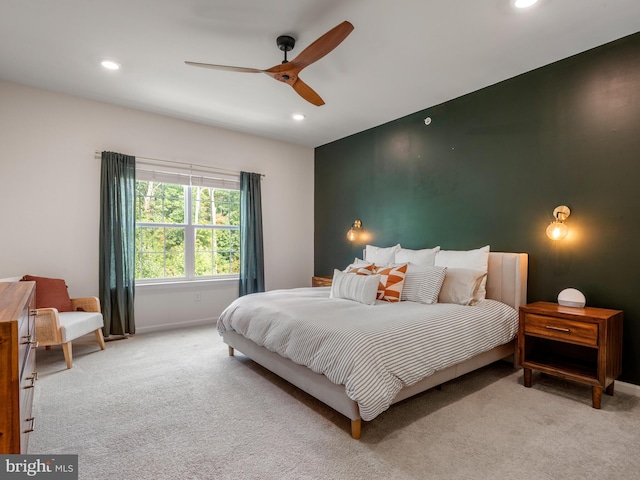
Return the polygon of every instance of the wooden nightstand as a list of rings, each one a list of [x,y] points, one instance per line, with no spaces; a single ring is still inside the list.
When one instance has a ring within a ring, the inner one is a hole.
[[[538,302],[519,307],[519,333],[518,338],[519,360],[524,370],[524,387],[531,387],[531,374],[533,369],[592,386],[592,408],[600,409],[602,390],[613,396],[615,379],[620,375],[622,362],[622,327],[623,311],[588,307],[582,308],[564,307],[554,303]]]
[[[313,276],[312,279],[312,287],[322,287],[331,286],[332,284],[332,276]]]

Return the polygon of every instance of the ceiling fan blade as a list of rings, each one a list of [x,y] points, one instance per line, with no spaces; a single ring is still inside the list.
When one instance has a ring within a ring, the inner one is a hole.
[[[307,101],[317,106],[321,106],[325,104],[322,98],[310,87],[299,78],[293,83],[291,85],[296,92],[303,98]]]
[[[240,67],[220,65],[211,64],[185,61],[187,65],[205,68],[220,70],[239,72],[250,73],[262,73],[265,71],[259,69]]]
[[[290,63],[290,68],[295,66],[298,71],[322,58],[334,49],[354,30],[354,26],[349,21],[344,21],[317,39],[306,48],[295,58]]]

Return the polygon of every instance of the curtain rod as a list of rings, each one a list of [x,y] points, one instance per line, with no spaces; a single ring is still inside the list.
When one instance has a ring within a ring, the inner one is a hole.
[[[134,157],[144,160],[173,164],[178,164],[193,167],[200,167],[204,168],[208,170],[215,170],[223,172],[227,172],[237,174],[242,173],[237,170],[223,168],[219,167],[215,167],[199,164],[183,162],[171,160],[166,160],[148,157],[138,156]],[[96,150],[95,153],[96,157],[101,157],[102,151]],[[264,174],[260,174],[263,178],[267,176]]]

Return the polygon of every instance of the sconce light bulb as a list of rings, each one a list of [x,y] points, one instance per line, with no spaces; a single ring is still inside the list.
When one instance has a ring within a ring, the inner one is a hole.
[[[362,232],[362,221],[359,219],[355,219],[350,229],[348,230],[347,235],[347,239],[352,242],[358,239],[359,236]]]
[[[563,239],[567,236],[568,232],[568,228],[563,222],[555,221],[550,223],[550,224],[547,228],[546,233],[549,238],[553,240],[559,240]]]

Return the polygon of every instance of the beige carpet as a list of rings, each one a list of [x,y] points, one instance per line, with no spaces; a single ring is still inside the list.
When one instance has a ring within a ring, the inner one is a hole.
[[[38,350],[38,377],[35,400],[36,429],[30,440],[30,454],[78,453],[80,478],[89,480],[204,479],[523,479],[545,480],[603,478],[640,479],[640,398],[618,393],[613,397],[603,396],[602,411],[590,408],[590,388],[551,377],[535,375],[533,389],[523,388],[521,371],[502,361],[392,407],[372,422],[363,422],[361,441],[351,440],[348,420],[238,354],[231,358],[213,326],[152,333],[107,343],[106,351],[99,351],[94,341],[74,342],[74,368],[66,371],[61,349]]]

